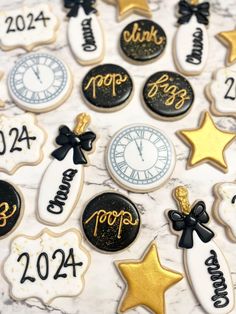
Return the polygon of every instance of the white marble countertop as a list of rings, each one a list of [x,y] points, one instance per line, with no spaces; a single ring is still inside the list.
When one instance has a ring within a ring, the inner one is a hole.
[[[201,110],[209,110],[209,103],[204,94],[204,86],[210,82],[212,73],[216,68],[223,67],[227,49],[214,37],[219,31],[234,29],[236,21],[236,5],[235,0],[211,0],[212,10],[209,29],[210,43],[210,50],[208,62],[204,72],[198,77],[189,78],[195,90],[196,98],[193,109],[188,116],[176,122],[162,122],[154,119],[148,115],[141,104],[140,93],[143,85],[147,77],[157,70],[175,70],[172,55],[172,40],[176,31],[174,9],[177,0],[150,0],[150,4],[153,11],[153,19],[163,27],[168,37],[168,46],[164,56],[154,64],[140,66],[132,65],[123,60],[118,51],[118,38],[123,27],[139,16],[133,15],[119,23],[116,20],[116,11],[115,7],[99,0],[98,5],[101,19],[106,28],[106,53],[104,62],[111,62],[119,64],[127,68],[133,78],[135,85],[135,94],[130,104],[122,110],[115,113],[103,114],[92,111],[85,104],[80,95],[79,87],[84,75],[88,71],[88,67],[82,67],[75,62],[72,56],[66,40],[66,30],[67,24],[61,0],[48,0],[52,6],[55,13],[61,21],[56,42],[48,46],[40,47],[36,50],[54,53],[56,56],[64,58],[73,70],[74,78],[74,88],[71,96],[67,102],[57,109],[47,113],[38,115],[39,124],[44,127],[48,134],[48,139],[44,149],[45,159],[36,167],[21,167],[14,175],[10,176],[1,173],[0,178],[10,180],[19,186],[25,196],[25,212],[22,222],[12,235],[1,241],[0,265],[2,269],[3,261],[9,253],[9,243],[12,238],[19,233],[25,233],[29,235],[36,235],[44,226],[38,222],[35,215],[37,194],[40,180],[50,160],[49,156],[54,147],[54,139],[60,124],[68,124],[72,126],[74,119],[79,112],[86,111],[90,113],[92,118],[92,127],[100,136],[96,151],[91,157],[91,166],[86,168],[84,189],[80,200],[72,215],[62,227],[50,228],[54,231],[63,231],[70,227],[80,228],[80,218],[84,205],[93,195],[110,189],[121,192],[128,196],[137,204],[142,216],[142,228],[137,240],[130,248],[120,253],[110,255],[98,253],[84,241],[84,244],[91,253],[92,261],[91,266],[85,277],[86,283],[83,293],[77,298],[59,298],[53,301],[50,306],[46,306],[35,300],[30,300],[19,302],[13,301],[9,296],[8,285],[1,275],[0,284],[0,313],[38,314],[45,313],[57,314],[61,313],[80,314],[115,314],[122,293],[125,286],[112,261],[126,259],[136,259],[140,258],[151,241],[156,240],[162,264],[177,271],[184,273],[182,257],[182,251],[176,248],[177,237],[171,234],[164,213],[165,208],[177,208],[171,196],[172,189],[179,184],[185,184],[189,187],[191,200],[200,199],[205,201],[210,215],[213,202],[212,188],[215,183],[226,181],[232,181],[236,179],[236,141],[229,147],[226,154],[229,167],[229,173],[225,174],[206,164],[194,168],[186,171],[186,161],[189,151],[188,147],[174,134],[176,130],[197,126]],[[118,129],[127,124],[140,121],[152,124],[167,132],[175,145],[177,156],[177,164],[171,180],[162,188],[154,192],[146,194],[128,193],[117,186],[110,177],[106,170],[104,162],[104,151],[109,139]],[[186,278],[166,292],[166,314],[201,314],[203,311],[192,292]],[[5,108],[1,109],[2,113],[10,115],[20,114],[24,112],[13,104],[9,97],[6,86],[6,76],[20,55],[26,54],[21,48],[6,52],[0,51],[0,70],[4,70],[5,75],[0,84],[0,96],[5,102]],[[232,273],[234,283],[236,287],[236,244],[229,241],[223,228],[212,218],[210,225],[217,235],[216,240],[224,252]],[[23,4],[32,5],[36,4],[40,0],[1,0],[0,9],[12,9]],[[234,118],[213,118],[221,128],[236,132],[236,123]],[[146,314],[146,310],[140,307],[126,313]]]

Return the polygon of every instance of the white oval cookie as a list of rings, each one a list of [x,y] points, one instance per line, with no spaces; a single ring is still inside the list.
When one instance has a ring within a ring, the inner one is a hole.
[[[25,235],[19,235],[12,240],[10,254],[6,260],[3,267],[5,276],[10,285],[10,292],[12,297],[17,300],[23,300],[34,297],[39,299],[46,304],[50,303],[53,299],[58,297],[77,296],[82,292],[84,285],[84,276],[90,263],[90,257],[88,252],[83,246],[81,242],[81,234],[75,229],[70,229],[62,233],[54,233],[45,228],[41,233],[33,237]]]
[[[45,4],[40,4],[33,7],[22,7],[18,9],[0,12],[0,45],[3,50],[9,50],[14,49],[19,47],[24,49],[30,51],[35,47],[44,44],[48,44],[54,42],[56,38],[56,34],[55,33],[59,25],[57,17],[53,13],[49,5]]]
[[[5,172],[9,174],[13,174],[19,167],[26,165],[36,165],[41,162],[43,157],[42,148],[46,138],[46,134],[41,127],[37,125],[36,117],[32,114],[28,113],[24,114],[11,117],[0,115],[0,170]]]

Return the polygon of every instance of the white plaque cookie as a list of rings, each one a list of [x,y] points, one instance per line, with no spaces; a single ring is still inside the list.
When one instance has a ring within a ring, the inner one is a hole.
[[[33,237],[25,235],[19,235],[12,240],[10,254],[6,260],[3,267],[5,276],[10,285],[10,293],[13,298],[17,300],[23,300],[34,297],[40,299],[43,303],[47,304],[57,297],[64,297],[68,296],[73,297],[78,295],[82,292],[84,285],[84,276],[88,268],[90,261],[90,257],[88,252],[83,246],[81,242],[81,234],[75,229],[70,229],[62,233],[54,233],[45,228],[41,233]]]
[[[35,47],[43,44],[47,44],[51,43],[55,41],[56,37],[55,33],[59,25],[57,17],[53,14],[49,5],[45,4],[40,4],[33,7],[20,7],[22,8],[6,11],[0,11],[0,45],[2,49],[6,50],[10,50],[19,47],[24,49],[30,51]]]
[[[13,174],[19,167],[26,165],[36,165],[41,162],[43,156],[42,147],[45,141],[46,135],[42,128],[37,125],[36,117],[32,114],[28,113],[24,114],[11,117],[0,115],[0,170],[5,172],[9,174]]]

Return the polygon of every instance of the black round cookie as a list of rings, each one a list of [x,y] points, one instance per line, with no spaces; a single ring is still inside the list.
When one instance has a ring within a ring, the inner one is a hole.
[[[143,92],[143,96],[144,102],[148,110],[155,116],[162,119],[169,120],[176,120],[182,118],[191,108],[194,101],[194,92],[191,85],[186,78],[179,74],[174,72],[164,71],[154,73],[147,81],[144,86]]]
[[[140,225],[140,217],[136,206],[127,198],[121,194],[110,192],[106,192],[94,197],[86,206],[82,216],[82,224],[85,235],[91,244],[98,249],[107,252],[114,252],[122,250],[130,245],[135,239],[139,231]]]
[[[125,56],[134,61],[139,62],[149,62],[159,57],[164,51],[166,46],[167,40],[166,34],[162,28],[156,23],[150,20],[145,19],[141,19],[133,22],[127,25],[123,30],[120,37],[120,45],[121,49]]]
[[[123,108],[128,102],[131,97],[133,90],[133,83],[131,78],[128,72],[123,68],[117,65],[113,64],[106,64],[95,67],[88,72],[84,78],[82,84],[82,92],[87,102],[92,105],[94,109],[102,112],[107,111],[115,111]]]
[[[20,195],[12,185],[6,181],[0,180],[0,237],[4,236],[14,229],[14,228],[19,221],[21,214],[21,205],[22,203]]]

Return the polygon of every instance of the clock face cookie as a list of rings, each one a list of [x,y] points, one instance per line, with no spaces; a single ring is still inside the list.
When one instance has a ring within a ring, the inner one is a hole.
[[[0,115],[0,170],[5,172],[9,174],[13,174],[19,167],[26,165],[36,165],[41,162],[42,158],[43,158],[42,147],[45,141],[46,135],[44,131],[37,125],[36,118],[33,114],[26,113],[26,114],[19,115],[11,117]]]
[[[22,7],[16,10],[4,11],[0,11],[0,35],[1,41],[0,45],[3,50],[8,50],[20,47],[28,51],[32,50],[36,46],[43,44],[48,44],[54,42],[56,38],[55,33],[59,25],[57,17],[53,14],[49,5],[45,4],[40,4],[33,7]]]
[[[87,250],[82,246],[80,233],[75,229],[68,230],[63,233],[54,233],[45,228],[41,233],[33,237],[22,235],[15,237],[11,244],[11,251],[3,266],[5,276],[10,285],[10,293],[13,298],[17,300],[23,300],[34,297],[39,299],[45,304],[49,304],[54,298],[61,297],[73,297],[78,295],[82,292],[84,285],[84,276],[88,268],[90,261],[90,257]]]
[[[12,233],[19,223],[23,215],[23,200],[20,192],[11,184],[5,181],[1,180],[0,181],[0,239],[6,236],[7,236],[11,231]]]
[[[160,56],[164,52],[166,45],[167,40],[166,35],[163,29],[159,25],[154,22],[150,20],[143,19],[135,21],[127,25],[123,30],[121,34],[120,41],[120,46],[122,51],[126,57],[134,61],[139,62],[148,62],[153,61]]]
[[[31,53],[18,60],[10,73],[8,79],[8,87],[10,95],[17,105],[28,111],[35,112],[43,112],[48,111],[62,104],[70,95],[72,88],[72,78],[69,69],[66,64],[56,57],[46,53]]]
[[[115,134],[108,147],[106,159],[107,169],[114,180],[123,187],[129,190],[137,192],[144,192],[151,191],[156,189],[166,182],[173,172],[175,164],[175,151],[173,145],[168,137],[161,131],[155,127],[144,124],[133,124],[122,129]]]
[[[129,74],[126,70],[121,67],[117,65],[111,64],[104,64],[94,68],[88,72],[83,80],[82,85],[82,92],[85,99],[87,103],[91,105],[94,110],[106,112],[115,111],[122,109],[128,103],[131,98],[133,90],[133,83]]]
[[[218,115],[231,115],[236,116],[235,100],[236,102],[236,70],[232,68],[220,68],[215,74],[213,80],[207,87],[206,91],[208,96],[212,101],[211,108],[213,112]]]
[[[190,110],[192,106],[194,99],[194,93],[192,88],[190,84],[187,79],[177,73],[173,72],[166,71],[162,71],[154,74],[146,81],[143,91],[143,97],[145,105],[149,112],[155,117],[166,120],[175,120],[183,118]]]
[[[136,206],[126,197],[120,194],[111,192],[107,192],[96,196],[86,206],[82,216],[82,224],[84,232],[88,240],[93,246],[102,251],[109,252],[116,252],[126,248],[136,239],[140,226],[140,217]]]

